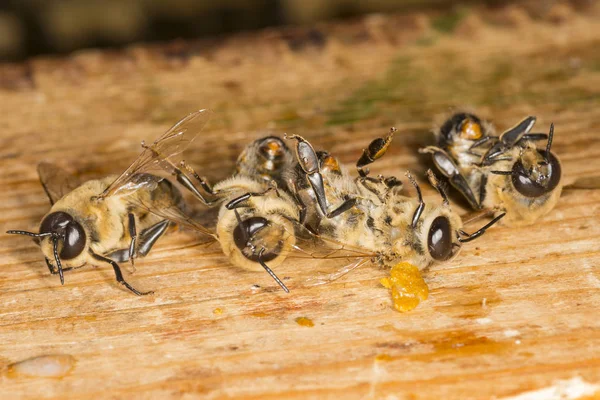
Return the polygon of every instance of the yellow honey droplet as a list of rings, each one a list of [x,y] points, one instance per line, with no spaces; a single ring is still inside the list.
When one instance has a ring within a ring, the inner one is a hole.
[[[392,267],[389,278],[384,278],[380,280],[381,284],[385,287],[391,290],[392,298],[394,306],[397,311],[404,312],[410,311],[417,307],[420,302],[428,298],[428,288],[420,273],[419,269],[415,266],[406,262],[401,262]]]
[[[223,313],[223,309],[219,308],[215,308],[213,311],[213,314],[218,315],[224,314]]]
[[[299,317],[295,319],[295,321],[298,325],[306,327],[314,327],[314,324],[312,320],[306,317]]]

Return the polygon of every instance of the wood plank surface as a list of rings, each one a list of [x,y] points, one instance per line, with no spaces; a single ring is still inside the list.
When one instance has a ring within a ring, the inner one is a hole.
[[[47,272],[40,250],[27,238],[0,234],[0,362],[3,366],[39,355],[68,354],[76,359],[72,372],[59,379],[2,375],[0,389],[1,398],[374,398],[399,399],[547,398],[559,392],[569,399],[600,396],[600,190],[565,190],[555,210],[530,228],[496,227],[464,249],[454,261],[429,268],[424,275],[432,293],[415,311],[401,315],[392,308],[389,293],[378,281],[386,272],[368,265],[328,285],[311,287],[300,281],[329,267],[321,262],[289,262],[277,270],[293,291],[283,294],[266,274],[246,272],[231,266],[216,247],[198,246],[199,236],[183,230],[166,236],[126,279],[140,288],[157,292],[141,299],[118,287],[110,269],[89,267],[66,274],[65,286]],[[141,139],[151,140],[188,112],[207,106],[215,111],[211,122],[186,155],[186,160],[214,182],[230,174],[237,154],[252,139],[267,134],[298,133],[351,164],[370,141],[394,126],[399,130],[387,155],[372,167],[374,172],[402,177],[407,168],[421,178],[428,165],[416,150],[430,141],[432,124],[453,107],[470,106],[503,130],[527,115],[537,115],[540,129],[556,124],[554,149],[563,162],[565,184],[600,172],[600,8],[596,5],[557,3],[538,12],[515,6],[490,9],[465,8],[442,14],[374,15],[356,21],[227,37],[213,40],[133,47],[118,51],[82,51],[66,58],[42,58],[21,64],[0,66],[0,208],[0,229],[36,229],[49,206],[36,174],[36,164],[43,160],[59,163],[84,179],[119,173],[137,156]],[[313,328],[296,323],[299,316],[314,321]],[[425,186],[426,199],[435,199],[434,190]]]

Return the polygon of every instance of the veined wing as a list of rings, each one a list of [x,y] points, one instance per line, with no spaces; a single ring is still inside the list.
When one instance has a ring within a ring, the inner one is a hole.
[[[80,185],[79,180],[63,169],[51,163],[42,162],[38,164],[37,169],[40,181],[45,191],[49,198],[51,205],[57,202],[62,197],[76,188]]]
[[[216,240],[217,236],[207,228],[197,222],[183,210],[174,201],[167,203],[163,200],[159,206],[157,206],[151,203],[147,203],[139,196],[132,196],[127,199],[129,203],[146,210],[151,213],[159,217],[207,235]]]
[[[204,109],[190,114],[178,122],[168,130],[150,145],[142,144],[144,149],[140,155],[99,197],[103,198],[114,195],[126,195],[142,187],[152,188],[163,178],[146,173],[155,170],[165,170],[172,174],[179,161],[178,157],[190,144],[204,127],[210,117],[210,110]]]

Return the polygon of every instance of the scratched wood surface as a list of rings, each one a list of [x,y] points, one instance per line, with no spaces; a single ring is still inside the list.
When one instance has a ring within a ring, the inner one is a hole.
[[[155,290],[157,294],[139,299],[116,285],[111,269],[89,267],[67,274],[64,287],[48,273],[38,248],[28,238],[0,235],[0,362],[3,366],[38,355],[69,354],[77,360],[72,372],[59,379],[1,376],[1,398],[399,398],[509,398],[522,394],[542,398],[562,390],[571,399],[600,393],[600,190],[566,190],[554,211],[533,227],[512,229],[499,226],[465,248],[455,261],[430,268],[425,274],[431,297],[407,315],[393,311],[389,294],[378,282],[385,273],[369,265],[329,285],[313,287],[298,284],[298,276],[310,276],[316,264],[291,262],[277,269],[293,291],[288,295],[277,289],[266,274],[245,272],[230,266],[216,248],[197,247],[200,237],[184,230],[165,237],[127,278],[140,288]],[[581,1],[574,6],[558,3],[542,10],[528,8],[460,9],[444,14],[376,15],[356,21],[298,29],[269,31],[200,42],[133,47],[120,51],[84,51],[65,58],[36,59],[23,64],[0,66],[0,208],[0,229],[36,229],[49,206],[36,175],[36,164],[43,160],[58,162],[84,179],[122,171],[138,153],[140,139],[153,139],[182,116],[195,109],[209,107],[216,111],[210,123],[185,158],[213,181],[226,177],[245,142],[265,134],[299,133],[351,164],[370,140],[394,126],[399,129],[389,153],[372,168],[375,172],[400,176],[409,168],[421,177],[427,166],[415,151],[431,139],[429,132],[436,117],[457,106],[470,106],[505,129],[527,114],[537,115],[540,130],[556,123],[554,149],[563,162],[565,182],[600,173],[600,9]],[[297,324],[299,316],[314,321],[313,328]],[[432,189],[426,188],[426,199],[437,199]]]

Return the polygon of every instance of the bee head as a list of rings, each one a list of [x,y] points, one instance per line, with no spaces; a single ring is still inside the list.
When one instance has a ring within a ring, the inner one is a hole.
[[[457,140],[461,139],[474,141],[482,138],[484,130],[481,119],[473,114],[467,113],[457,113],[451,117],[440,127],[439,136],[440,144],[445,146],[451,144]]]
[[[511,180],[514,187],[519,193],[526,197],[533,198],[542,196],[554,190],[559,184],[561,177],[561,168],[560,163],[556,157],[551,153],[546,153],[542,150],[540,154],[549,161],[545,162],[530,164],[527,159],[519,158],[513,166],[511,173]]]
[[[434,206],[425,204],[419,186],[416,181],[408,171],[406,175],[417,191],[418,199],[418,204],[414,212],[411,225],[413,230],[418,230],[418,242],[421,249],[425,248],[430,258],[436,261],[446,261],[458,254],[462,244],[470,241],[482,235],[491,226],[504,217],[504,214],[499,215],[486,225],[473,234],[468,234],[462,230],[462,222],[460,216],[452,210],[442,182],[438,180],[431,170],[427,170],[427,174],[430,182],[436,189],[442,198],[443,203],[441,207]]]
[[[42,249],[46,256],[46,261],[50,267],[49,259],[53,258],[55,262],[55,266],[60,276],[61,283],[64,284],[63,270],[61,260],[71,260],[79,256],[85,249],[87,240],[85,231],[81,224],[74,219],[70,214],[61,211],[49,213],[43,220],[41,224],[39,233],[35,233],[26,231],[14,230],[7,231],[7,233],[24,235],[33,237],[41,241]],[[62,242],[62,247],[59,252],[59,246]],[[44,242],[47,238],[50,242]]]
[[[246,147],[241,154],[237,161],[237,170],[240,174],[253,176],[259,175],[266,180],[270,180],[292,162],[293,156],[286,144],[280,138],[273,136],[268,136],[257,140]]]
[[[40,230],[40,234],[49,234],[53,237],[56,237],[62,241],[62,247],[59,254],[60,259],[69,260],[74,258],[80,255],[84,249],[86,244],[86,234],[81,224],[76,221],[70,214],[61,211],[48,214],[41,223]]]
[[[559,185],[561,178],[561,166],[557,157],[550,151],[555,127],[551,124],[547,145],[545,150],[538,150],[532,143],[519,150],[519,154],[515,162],[509,171],[491,171],[495,174],[501,174],[510,176],[511,183],[516,191],[525,197],[530,198],[535,198],[543,196],[551,192]]]

